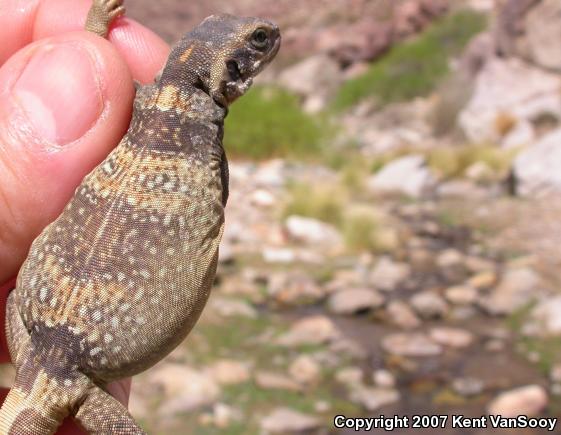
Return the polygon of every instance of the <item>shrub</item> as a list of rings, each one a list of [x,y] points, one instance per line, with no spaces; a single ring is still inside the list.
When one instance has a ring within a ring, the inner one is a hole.
[[[431,92],[435,87],[449,72],[449,60],[450,56],[458,55],[472,36],[483,30],[485,26],[485,18],[481,15],[471,11],[463,10],[447,16],[440,19],[414,40],[396,45],[390,52],[378,61],[372,64],[367,72],[363,75],[345,83],[340,90],[334,102],[335,109],[345,109],[355,104],[364,98],[370,96],[374,96],[382,103],[406,100],[425,95]]]
[[[311,156],[320,152],[322,141],[327,133],[325,122],[305,113],[300,109],[298,98],[288,92],[276,88],[264,87],[257,87],[252,89],[236,103],[232,107],[225,123],[225,148],[230,156],[256,159],[293,156],[300,157]]]

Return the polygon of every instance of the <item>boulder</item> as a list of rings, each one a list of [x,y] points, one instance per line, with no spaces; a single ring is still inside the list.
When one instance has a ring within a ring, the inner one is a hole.
[[[418,198],[429,192],[435,186],[435,178],[429,169],[426,165],[425,157],[421,155],[409,155],[392,161],[386,165],[377,173],[369,178],[367,182],[369,190],[374,193],[389,194],[400,194],[416,198]]]
[[[525,140],[531,140],[534,136],[534,132],[529,130],[530,125],[526,124],[519,128],[518,124],[538,119],[542,116],[552,116],[557,119],[561,118],[561,95],[558,91],[561,87],[561,76],[543,71],[515,58],[504,59],[492,58],[482,68],[476,79],[474,92],[466,106],[459,114],[458,123],[469,140],[475,143],[493,142],[498,143],[505,141],[508,146],[529,145],[520,141]],[[506,139],[511,132],[516,132],[516,136]]]
[[[525,415],[530,417],[538,415],[544,410],[548,403],[548,397],[547,393],[543,387],[538,385],[528,385],[505,392],[501,394],[491,402],[488,408],[489,415],[500,415],[505,418],[514,417],[521,415]]]
[[[513,167],[513,173],[514,189],[517,195],[530,197],[543,196],[552,193],[557,193],[561,192],[561,171],[558,170],[561,166],[561,129],[557,129],[542,138],[538,143],[519,154],[515,160]]]

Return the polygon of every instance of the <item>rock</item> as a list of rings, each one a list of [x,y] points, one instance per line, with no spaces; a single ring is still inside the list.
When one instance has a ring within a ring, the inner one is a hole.
[[[334,314],[349,315],[383,306],[384,301],[384,297],[374,290],[367,288],[350,288],[352,289],[342,290],[335,293],[330,296],[327,303],[328,310]]]
[[[505,59],[493,58],[486,63],[477,77],[473,96],[457,118],[460,126],[470,141],[474,143],[498,143],[505,139],[506,135],[515,130],[519,122],[529,122],[545,115],[551,115],[556,118],[561,118],[561,96],[558,91],[561,86],[561,77],[535,68],[515,58]]]
[[[212,378],[216,382],[221,385],[234,385],[248,381],[250,377],[249,364],[244,362],[226,359],[215,361],[210,367],[208,367],[206,371]]]
[[[285,223],[285,226],[288,236],[295,241],[317,245],[318,244],[322,245],[335,246],[339,245],[343,242],[341,236],[337,230],[331,225],[315,219],[293,215],[288,217]]]
[[[336,326],[328,317],[317,315],[305,318],[294,323],[290,330],[277,339],[278,344],[289,347],[295,347],[303,345],[318,344],[323,344],[333,340],[339,337],[340,333]]]
[[[270,160],[259,165],[256,172],[252,176],[252,180],[256,185],[271,189],[283,187],[286,181],[285,170],[285,161],[281,159],[273,159],[275,160]]]
[[[386,336],[382,341],[382,346],[385,351],[391,354],[408,357],[422,357],[439,355],[442,351],[442,347],[424,334],[420,333],[397,333]]]
[[[255,377],[255,381],[257,385],[261,388],[266,389],[275,389],[291,391],[301,391],[301,385],[297,382],[290,378],[285,375],[276,373],[260,371],[256,373]]]
[[[386,310],[387,312],[387,316],[390,322],[399,327],[405,329],[414,329],[420,326],[421,322],[409,305],[402,301],[398,300],[394,300],[389,303]]]
[[[411,267],[406,263],[402,263],[394,262],[389,256],[383,256],[378,261],[369,276],[369,281],[376,289],[389,292],[394,290],[411,275]]]
[[[480,379],[468,377],[454,379],[452,383],[452,388],[455,392],[464,397],[470,397],[478,395],[482,393],[484,388],[484,382]]]
[[[410,302],[413,307],[421,317],[428,319],[444,317],[449,312],[449,306],[441,296],[435,292],[428,290],[416,294],[411,298]]]
[[[410,155],[396,159],[387,164],[377,173],[369,178],[367,182],[369,190],[374,193],[390,194],[394,193],[406,195],[411,197],[418,198],[429,192],[436,185],[436,180],[427,167],[425,157],[421,155]]]
[[[461,348],[469,346],[473,341],[473,334],[468,331],[461,329],[457,328],[445,327],[439,327],[431,329],[429,336],[433,341],[439,344],[456,348]]]
[[[536,133],[535,129],[530,121],[526,120],[521,120],[507,133],[506,133],[501,141],[501,147],[506,148],[519,148],[528,146],[534,143],[536,138]]]
[[[406,1],[402,3],[397,7],[394,19],[394,32],[401,37],[409,36],[418,32],[426,27],[430,23],[432,19],[441,15],[447,10],[448,2],[440,0],[423,0],[419,1]]]
[[[170,363],[165,363],[152,371],[149,378],[149,382],[155,384],[164,391],[166,399],[165,404],[160,408],[160,412],[164,415],[172,415],[176,413],[190,411],[197,408],[214,403],[218,398],[220,394],[220,388],[209,375],[180,364]]]
[[[536,3],[536,6],[528,11],[525,26],[526,38],[528,42],[528,57],[534,62],[541,67],[561,72],[561,55],[559,51],[557,43],[561,38],[561,6],[557,0],[543,0]]]
[[[465,171],[465,176],[469,179],[475,182],[480,183],[485,183],[489,182],[498,177],[496,173],[486,162],[478,161],[469,166]]]
[[[335,91],[342,80],[342,73],[338,63],[326,54],[317,54],[317,55],[309,57],[298,63],[285,69],[278,77],[278,83],[286,89],[304,98],[304,108],[311,113],[315,113],[324,109],[329,98]]]
[[[274,301],[282,305],[292,306],[307,303],[313,303],[318,301],[325,296],[324,290],[307,274],[300,272],[290,272],[288,273],[277,273],[272,275],[268,281],[267,290],[268,295],[274,299]]]
[[[464,261],[464,255],[456,249],[450,248],[442,251],[437,257],[436,264],[439,270],[438,271],[443,277],[449,281],[459,281],[463,279],[466,273],[466,269]]]
[[[297,382],[305,385],[316,384],[321,379],[321,369],[318,363],[311,357],[307,355],[299,355],[290,365],[288,371],[292,378]]]
[[[465,286],[454,286],[449,288],[445,290],[445,296],[447,300],[451,303],[455,305],[469,305],[475,303],[478,297],[478,291],[472,287],[463,285]]]
[[[530,385],[521,387],[502,393],[491,402],[488,407],[489,414],[496,415],[500,415],[504,417],[516,417],[519,415],[525,415],[530,417],[538,415],[544,410],[548,403],[548,395],[544,388],[538,385]]]
[[[296,261],[296,254],[294,250],[289,248],[263,248],[262,254],[264,261],[268,263],[286,263],[284,264],[292,263]]]
[[[216,403],[213,407],[212,412],[209,416],[209,423],[215,426],[220,429],[226,429],[232,422],[236,421],[240,421],[242,417],[240,410],[226,404],[222,403]]]
[[[480,290],[488,289],[495,285],[497,281],[497,274],[493,271],[484,271],[477,274],[468,279],[467,283],[466,281],[467,286]]]
[[[335,380],[339,383],[347,387],[352,387],[357,386],[362,384],[363,376],[363,372],[360,367],[352,366],[339,369],[335,374]]]
[[[558,194],[561,190],[561,173],[559,169],[561,162],[561,148],[559,144],[561,140],[561,129],[557,129],[543,137],[539,142],[520,153],[515,160],[513,166],[513,170],[514,186],[516,194],[527,197],[543,196],[553,192]]]
[[[555,0],[512,0],[504,2],[499,10],[496,29],[497,46],[502,54],[513,55],[521,57],[543,68],[561,72],[561,56],[556,49],[556,43],[561,37],[561,9],[559,3]]]
[[[399,392],[394,389],[360,386],[353,389],[350,394],[350,400],[363,406],[369,412],[375,411],[382,407],[398,402],[400,397]]]
[[[533,308],[530,316],[530,320],[535,327],[537,334],[541,336],[555,336],[561,334],[561,296],[555,296],[555,297],[544,299],[538,305]]]
[[[395,387],[396,381],[394,375],[390,371],[383,369],[378,369],[373,372],[372,377],[373,381],[378,387],[387,388],[391,388]]]
[[[267,190],[263,189],[258,189],[251,193],[250,200],[251,204],[255,205],[262,208],[269,208],[273,206],[276,202],[276,197]]]
[[[237,317],[256,318],[258,314],[251,304],[245,301],[237,299],[214,296],[209,299],[208,306],[208,311],[213,311],[224,317]]]
[[[274,410],[261,420],[261,428],[267,433],[301,432],[315,429],[320,426],[320,420],[314,416],[313,416],[296,411],[289,408],[281,407]]]
[[[500,315],[509,314],[522,307],[533,300],[541,290],[541,279],[537,273],[532,269],[528,267],[511,268],[506,271],[497,287],[486,297],[481,299],[480,304],[482,308],[491,314],[496,315]]]

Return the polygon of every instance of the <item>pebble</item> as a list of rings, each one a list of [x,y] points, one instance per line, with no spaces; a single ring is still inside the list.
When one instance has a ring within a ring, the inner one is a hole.
[[[291,347],[295,347],[303,345],[318,344],[323,344],[333,340],[340,336],[340,332],[332,320],[325,316],[319,315],[315,315],[300,320],[295,323],[288,332],[282,335],[277,339],[277,343],[283,346]]]
[[[415,294],[410,301],[411,305],[417,312],[420,316],[426,319],[430,319],[443,317],[448,313],[449,307],[445,300],[437,293],[433,291],[428,290]]]
[[[435,342],[442,345],[457,348],[461,348],[469,346],[473,341],[474,338],[472,333],[468,331],[462,329],[449,327],[438,327],[430,330],[429,337]]]
[[[442,349],[441,345],[435,342],[422,333],[394,333],[383,338],[382,343],[383,349],[388,353],[400,356],[413,357],[435,356],[442,353]]]
[[[453,286],[445,290],[445,296],[448,301],[453,304],[458,305],[468,305],[472,304],[476,301],[478,297],[478,293],[476,289],[470,286]]]
[[[342,290],[335,293],[330,296],[327,302],[327,307],[330,312],[341,315],[350,315],[376,308],[382,306],[384,302],[384,297],[374,289],[364,288],[352,288],[350,289]]]
[[[518,415],[535,416],[540,414],[546,407],[548,403],[548,396],[546,391],[541,385],[527,385],[504,392],[499,395],[489,404],[488,409],[489,414],[498,415],[505,417],[517,417]]]
[[[398,300],[394,300],[389,303],[386,309],[388,320],[395,325],[401,328],[406,329],[414,329],[420,326],[421,322],[415,313],[408,304],[402,301]]]
[[[273,409],[273,411],[261,420],[261,427],[265,432],[272,433],[301,432],[312,430],[318,428],[320,425],[320,421],[317,417],[284,407]]]

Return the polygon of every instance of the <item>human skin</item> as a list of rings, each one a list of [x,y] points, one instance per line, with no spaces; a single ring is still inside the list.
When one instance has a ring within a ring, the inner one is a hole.
[[[134,95],[133,79],[143,83],[150,82],[163,65],[169,52],[167,44],[147,28],[126,17],[118,19],[109,34],[108,41],[82,30],[91,0],[0,0],[0,120],[0,315],[4,318],[6,298],[32,241],[44,227],[58,216],[80,182],[119,142],[126,130],[130,120]],[[130,379],[110,384],[109,392],[126,405],[130,390]],[[9,362],[5,337],[0,336],[0,362]],[[65,423],[58,433],[71,434],[83,433],[75,426]]]

